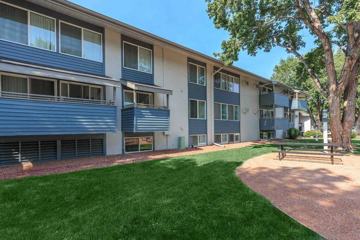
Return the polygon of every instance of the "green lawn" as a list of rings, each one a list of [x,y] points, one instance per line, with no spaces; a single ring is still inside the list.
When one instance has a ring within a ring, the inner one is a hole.
[[[318,235],[293,220],[275,208],[266,200],[246,187],[235,175],[235,169],[246,159],[272,151],[270,146],[257,146],[245,148],[164,160],[85,171],[67,174],[30,178],[0,182],[0,239],[167,239],[315,239],[319,239]]]

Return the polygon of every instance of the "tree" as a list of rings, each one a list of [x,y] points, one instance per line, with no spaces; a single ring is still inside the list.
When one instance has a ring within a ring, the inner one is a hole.
[[[304,0],[206,0],[208,4],[208,13],[217,28],[222,28],[229,32],[230,38],[222,43],[222,53],[217,55],[226,65],[238,60],[238,53],[243,50],[253,56],[260,50],[268,51],[277,46],[285,48],[287,52],[293,54],[303,65],[319,93],[328,100],[330,115],[330,126],[333,142],[340,144],[347,149],[351,150],[351,132],[355,118],[355,109],[360,63],[360,0],[320,0],[316,1]],[[321,59],[325,64],[326,85],[321,84],[321,79],[316,73],[316,66],[307,65],[305,56],[301,54],[301,50],[306,44],[304,36],[306,32],[314,36],[318,51],[322,52]],[[334,58],[334,46],[342,50],[345,56],[342,68],[337,73]]]
[[[310,116],[317,128],[321,128],[322,124],[322,110],[327,109],[328,105],[327,99],[322,96],[321,95],[314,85],[304,66],[297,58],[291,56],[286,59],[281,60],[275,67],[273,71],[272,80],[281,82],[296,89],[301,90],[307,93],[309,97],[307,99]],[[304,56],[308,66],[316,66],[315,70],[321,81],[321,84],[325,89],[326,85],[326,74],[324,61],[321,61],[321,53],[320,55],[316,48]],[[341,50],[337,50],[334,56],[334,60],[337,72],[340,71],[344,63],[344,55]],[[360,106],[360,101],[358,97],[355,112],[356,117],[355,124],[359,118]],[[357,95],[359,96],[360,92],[360,87],[358,87]]]

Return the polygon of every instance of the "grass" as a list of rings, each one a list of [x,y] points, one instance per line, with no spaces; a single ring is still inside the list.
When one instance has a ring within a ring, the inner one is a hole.
[[[167,239],[320,239],[318,235],[287,216],[271,205],[271,203],[245,186],[235,175],[235,168],[243,163],[246,159],[272,151],[274,148],[266,145],[163,160],[58,175],[35,177],[0,182],[0,235],[2,239]]]

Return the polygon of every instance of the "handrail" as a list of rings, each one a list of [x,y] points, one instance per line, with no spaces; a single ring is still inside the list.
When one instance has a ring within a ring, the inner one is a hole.
[[[19,93],[2,91],[0,93],[0,98],[17,99],[23,99],[41,101],[61,102],[70,103],[92,104],[105,105],[114,105],[114,102],[110,101],[102,100],[96,100],[88,99],[74,98],[58,96],[42,95],[35,94]]]
[[[133,104],[129,104],[124,106],[125,109],[130,108],[139,108],[148,109],[146,108],[156,109],[169,110],[169,108],[165,106],[160,106],[152,104],[145,104],[135,103]]]

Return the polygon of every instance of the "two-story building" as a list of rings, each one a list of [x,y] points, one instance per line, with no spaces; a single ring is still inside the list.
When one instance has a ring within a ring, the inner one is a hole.
[[[216,59],[64,0],[0,0],[0,163],[15,163],[25,161],[35,161],[56,160],[101,155],[110,155],[208,145],[215,143],[224,144],[258,139],[266,133],[270,136],[282,137],[286,128],[292,124],[282,119],[290,119],[291,89],[278,90],[271,81],[236,67],[228,67]]]

